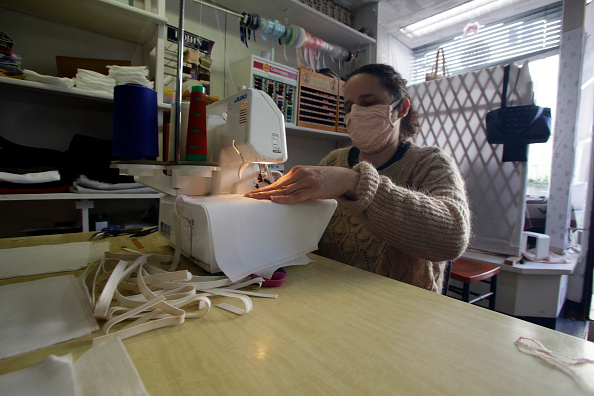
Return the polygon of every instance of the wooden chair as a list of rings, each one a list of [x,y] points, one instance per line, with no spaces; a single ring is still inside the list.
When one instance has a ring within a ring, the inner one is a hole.
[[[463,287],[461,288],[450,284],[447,290],[453,293],[461,296],[463,301],[470,303],[475,303],[484,299],[489,300],[489,309],[494,310],[496,300],[497,282],[497,278],[500,271],[500,267],[496,265],[484,262],[460,258],[453,261],[450,275],[451,279],[454,279],[463,283]],[[482,294],[470,291],[470,284],[480,282],[490,284],[490,289],[488,293]],[[477,296],[470,301],[470,295]]]

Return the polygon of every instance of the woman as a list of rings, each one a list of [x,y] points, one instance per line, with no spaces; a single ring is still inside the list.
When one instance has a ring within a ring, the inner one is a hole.
[[[444,277],[445,261],[455,259],[463,253],[469,241],[470,229],[470,218],[464,182],[454,161],[437,147],[421,147],[407,140],[418,131],[418,117],[409,100],[404,79],[389,65],[373,64],[361,67],[348,77],[344,90],[346,126],[354,146],[333,151],[316,166],[295,166],[289,173],[270,185],[251,192],[245,195],[257,199],[269,199],[278,203],[293,203],[312,199],[337,198],[338,206],[319,244],[318,254],[344,263],[436,292],[441,293]]]

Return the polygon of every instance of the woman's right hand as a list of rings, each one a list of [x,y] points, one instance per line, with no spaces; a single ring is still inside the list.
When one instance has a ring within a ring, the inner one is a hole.
[[[331,199],[343,196],[354,199],[357,185],[360,177],[359,173],[351,169],[341,167],[327,166],[294,166],[291,171],[270,185],[252,191],[244,196],[256,199],[269,199],[277,203],[295,203],[309,200],[320,199]]]

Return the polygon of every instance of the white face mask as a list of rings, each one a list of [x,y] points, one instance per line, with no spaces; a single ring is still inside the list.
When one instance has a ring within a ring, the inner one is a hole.
[[[387,105],[381,104],[367,107],[363,107],[356,104],[352,105],[351,111],[345,116],[345,120],[348,132],[353,144],[363,152],[374,152],[384,147],[392,135],[392,132],[396,129],[395,133],[399,133],[400,122],[400,118],[393,122],[391,116],[393,109],[400,101]]]

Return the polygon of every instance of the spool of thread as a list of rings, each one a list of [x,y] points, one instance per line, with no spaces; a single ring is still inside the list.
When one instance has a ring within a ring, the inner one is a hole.
[[[192,88],[189,112],[187,136],[186,142],[185,157],[186,161],[207,161],[207,133],[206,128],[207,124],[206,111],[206,99],[205,88],[200,86],[193,86]]]
[[[122,160],[154,160],[158,155],[158,115],[157,92],[140,84],[125,84],[114,86],[113,129],[112,154]]]

